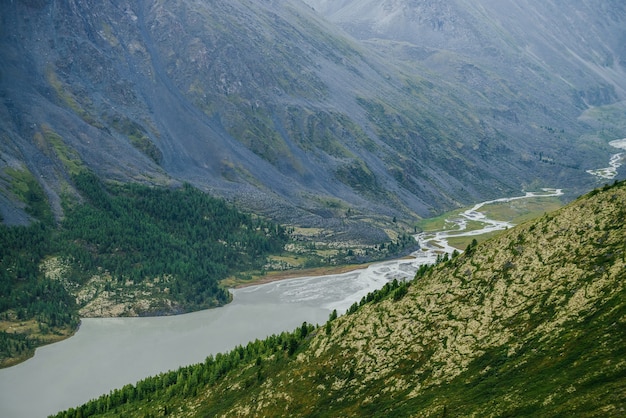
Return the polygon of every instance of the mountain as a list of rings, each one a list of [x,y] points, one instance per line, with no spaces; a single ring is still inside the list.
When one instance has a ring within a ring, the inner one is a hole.
[[[524,86],[530,89],[521,92],[518,101],[523,103],[528,97],[543,98],[542,102],[546,102],[548,93],[565,97],[567,90],[578,107],[610,105],[626,93],[624,73],[626,32],[622,24],[626,10],[626,6],[620,1],[580,1],[575,3],[553,0],[540,2],[532,0],[514,1],[481,0],[477,1],[457,0],[449,2],[430,0],[343,1],[305,0],[310,5],[358,39],[382,46],[407,60],[422,63],[450,81],[473,83],[486,95],[496,93],[480,83],[497,78],[503,83],[498,89]]]
[[[63,217],[62,201],[81,199],[70,176],[86,167],[107,181],[144,183],[169,187],[186,182],[212,194],[226,198],[242,208],[284,223],[327,228],[343,233],[336,238],[382,241],[393,218],[412,220],[484,198],[500,196],[526,187],[557,186],[577,191],[590,189],[596,183],[584,170],[607,165],[608,140],[626,136],[626,127],[619,125],[624,112],[624,6],[622,2],[581,3],[580,8],[556,2],[385,2],[363,9],[349,2],[309,2],[325,16],[298,0],[235,1],[124,1],[94,5],[84,1],[17,0],[0,4],[0,210],[5,224],[22,224],[31,221],[18,180],[27,175],[41,186],[57,220]]]
[[[626,256],[625,235],[626,181],[591,192],[560,210],[511,229],[482,244],[469,246],[463,254],[429,268],[422,268],[410,283],[391,283],[353,306],[345,316],[332,315],[326,325],[316,328],[305,323],[293,333],[285,333],[209,358],[203,363],[153,377],[114,391],[81,407],[60,413],[59,417],[90,416],[426,416],[623,416],[626,405],[626,352],[623,342],[626,337]]]

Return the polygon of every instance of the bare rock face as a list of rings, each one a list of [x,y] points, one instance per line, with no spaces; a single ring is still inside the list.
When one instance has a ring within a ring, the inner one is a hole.
[[[0,5],[0,185],[3,220],[15,223],[28,222],[6,167],[29,171],[43,187],[57,218],[62,217],[61,194],[73,194],[71,175],[86,166],[107,179],[169,185],[185,181],[280,221],[329,227],[349,235],[362,234],[365,224],[390,221],[395,215],[409,219],[531,186],[555,186],[583,190],[594,184],[584,171],[605,164],[607,140],[626,135],[613,118],[603,117],[603,109],[624,99],[624,5],[619,2],[573,6],[550,2],[442,2],[428,1],[342,2],[308,1],[316,10],[298,1],[221,1],[201,3],[184,0],[160,2],[144,1],[97,5],[83,1],[13,1]],[[601,112],[583,122],[578,116],[592,106]]]

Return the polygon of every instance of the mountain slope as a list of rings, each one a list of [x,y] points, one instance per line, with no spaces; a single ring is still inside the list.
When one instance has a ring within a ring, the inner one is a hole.
[[[626,407],[626,353],[623,343],[626,333],[626,228],[623,221],[626,204],[626,181],[585,195],[563,209],[510,230],[478,246],[470,246],[464,254],[430,269],[421,269],[411,285],[388,286],[343,317],[336,318],[314,331],[305,324],[293,334],[276,336],[210,359],[204,363],[143,381],[58,416],[78,416],[99,411],[105,416],[141,416],[164,413],[174,416],[608,416],[622,416]]]
[[[557,90],[569,87],[579,100],[595,106],[611,103],[617,98],[625,99],[626,83],[624,76],[626,57],[623,40],[626,35],[622,23],[626,14],[626,7],[622,2],[610,0],[600,1],[582,1],[574,4],[557,0],[539,2],[534,0],[514,1],[501,1],[483,0],[477,1],[457,0],[445,3],[427,0],[389,0],[380,2],[345,0],[341,1],[307,0],[310,5],[359,39],[366,40],[383,40],[405,43],[404,47],[422,55],[412,55],[419,61],[434,63],[432,57],[443,51],[454,52],[478,67],[488,66],[513,84],[520,83],[522,77],[536,78],[533,82],[554,83]]]
[[[480,104],[481,94],[489,98],[495,118],[511,118],[528,123],[541,121],[542,113],[559,112],[564,120],[588,106],[602,106],[624,100],[626,89],[626,52],[623,47],[626,34],[623,24],[626,12],[624,3],[609,0],[600,2],[581,1],[576,4],[559,1],[471,1],[459,0],[448,2],[403,0],[378,2],[306,0],[319,11],[359,39],[414,64],[421,64],[452,83],[470,84],[476,88],[475,97],[467,98],[471,103]],[[552,110],[550,97],[561,97],[564,102]],[[514,93],[513,97],[506,95],[507,90]],[[497,88],[488,84],[498,82]]]
[[[69,177],[80,166],[87,166],[104,178],[164,185],[187,182],[230,199],[252,211],[261,212],[283,222],[323,226],[379,241],[385,233],[378,227],[397,215],[407,220],[473,201],[504,194],[531,184],[587,189],[594,182],[583,171],[606,163],[605,139],[619,135],[609,120],[600,128],[576,119],[589,104],[572,101],[570,89],[543,89],[562,74],[576,73],[581,63],[569,61],[545,83],[534,85],[536,78],[509,85],[502,73],[490,68],[491,62],[469,68],[456,54],[438,54],[439,67],[426,62],[415,65],[381,53],[369,43],[359,42],[326,21],[302,2],[293,0],[260,2],[245,1],[125,1],[95,6],[83,1],[17,1],[0,4],[0,95],[1,141],[0,181],[2,217],[6,223],[23,223],[31,219],[12,189],[11,169],[29,173],[41,184],[58,220],[62,215],[61,197],[76,194]],[[623,15],[615,14],[616,22],[600,32],[589,31],[594,39],[606,35],[610,44],[619,45]],[[623,91],[606,87],[591,104],[613,103],[623,97]],[[582,20],[605,16],[620,7],[582,16]],[[458,68],[465,74],[463,80],[441,76]],[[515,38],[506,54],[514,54],[525,41]],[[586,89],[573,80],[572,89]],[[592,29],[601,24],[589,19]],[[601,128],[606,138],[595,135]],[[344,219],[349,208],[353,216]]]

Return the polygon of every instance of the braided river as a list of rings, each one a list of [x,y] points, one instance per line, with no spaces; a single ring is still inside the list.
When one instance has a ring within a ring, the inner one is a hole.
[[[115,318],[83,319],[77,333],[69,339],[37,349],[34,357],[20,364],[0,371],[0,417],[16,418],[25,417],[43,417],[83,403],[102,394],[149,376],[187,365],[204,361],[207,355],[228,351],[239,345],[274,334],[293,330],[304,322],[323,324],[335,308],[340,314],[368,293],[395,279],[402,280],[412,279],[420,265],[434,263],[439,255],[453,252],[454,248],[447,243],[449,238],[461,236],[475,236],[512,227],[510,223],[489,218],[480,210],[484,205],[521,199],[561,196],[561,189],[545,189],[538,192],[528,192],[523,195],[480,203],[447,221],[451,227],[444,231],[414,235],[421,248],[407,258],[377,263],[362,269],[335,275],[290,279],[233,290],[233,302],[224,307],[176,316],[141,318]],[[611,158],[610,167],[590,174],[605,178],[616,173],[623,156]],[[615,147],[626,149],[626,139],[612,142]],[[471,230],[467,229],[468,221],[473,221]],[[475,229],[476,221],[482,226]]]

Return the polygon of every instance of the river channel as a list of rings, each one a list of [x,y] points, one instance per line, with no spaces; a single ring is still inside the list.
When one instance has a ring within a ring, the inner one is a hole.
[[[612,155],[609,161],[609,167],[599,169],[591,170],[587,170],[587,173],[604,179],[614,179],[618,174],[618,170],[625,158],[623,151]],[[622,139],[609,142],[610,146],[626,151],[626,138]]]
[[[528,198],[560,196],[561,189],[545,189],[537,193],[530,192],[518,197],[499,199],[481,203],[446,221],[446,230],[415,235],[421,249],[408,258],[378,263],[363,269],[336,275],[296,278],[233,290],[233,302],[224,307],[171,317],[83,319],[79,331],[69,339],[37,349],[34,357],[20,364],[0,371],[0,417],[14,418],[29,417],[43,417],[80,404],[128,383],[133,383],[145,377],[202,361],[210,354],[228,351],[255,339],[295,329],[304,322],[324,324],[333,308],[341,313],[368,293],[395,279],[404,280],[411,279],[420,265],[434,263],[440,253],[452,253],[455,249],[448,244],[448,239],[460,236],[475,236],[512,227],[510,223],[489,218],[480,210],[484,205]],[[612,156],[607,168],[587,171],[592,175],[607,179],[615,177],[624,157],[623,152]],[[614,147],[626,150],[626,138],[609,143]],[[467,229],[468,221],[474,221],[472,230]],[[475,228],[477,222],[482,226]]]
[[[202,361],[210,354],[229,351],[237,345],[295,328],[305,322],[323,324],[334,309],[342,313],[368,293],[383,286],[387,281],[411,279],[420,265],[435,263],[438,254],[455,251],[446,241],[451,237],[483,234],[512,227],[510,223],[487,218],[480,210],[483,205],[533,197],[561,196],[560,189],[545,189],[541,192],[483,202],[447,221],[448,230],[415,235],[421,249],[408,258],[378,263],[363,269],[336,275],[290,279],[233,290],[233,302],[224,307],[182,315],[168,317],[83,319],[79,331],[72,337],[64,341],[39,348],[33,358],[11,368],[0,370],[0,417],[42,417],[83,403],[111,390],[155,374]],[[482,229],[466,230],[469,220],[481,222]]]

